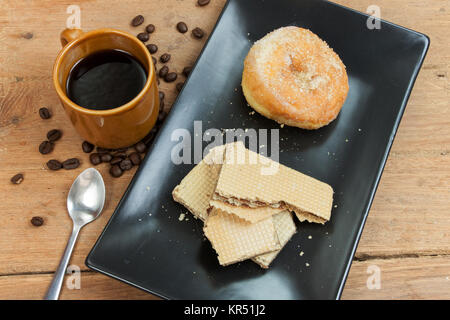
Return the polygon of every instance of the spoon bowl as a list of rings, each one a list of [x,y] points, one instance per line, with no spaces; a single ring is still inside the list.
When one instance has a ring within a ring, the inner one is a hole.
[[[82,226],[91,222],[97,218],[100,214],[102,212],[105,200],[105,186],[101,175],[95,168],[90,168],[83,171],[76,179],[73,183],[69,192],[67,200],[67,208],[70,216],[74,223]]]

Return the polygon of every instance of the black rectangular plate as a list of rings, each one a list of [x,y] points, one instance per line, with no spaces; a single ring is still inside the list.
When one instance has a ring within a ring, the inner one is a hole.
[[[254,1],[230,0],[225,7],[183,90],[180,94],[157,137],[109,222],[85,262],[91,268],[162,297],[172,299],[334,299],[339,298],[388,154],[413,85],[429,45],[428,36],[382,21],[381,29],[370,30],[366,27],[367,15],[329,2],[309,0],[266,0]],[[174,165],[171,160],[171,149],[177,142],[171,141],[171,134],[175,129],[184,128],[192,133],[194,120],[202,120],[203,130],[210,128],[281,128],[276,123],[257,114],[251,115],[240,86],[243,61],[253,42],[275,29],[288,24],[310,29],[328,43],[339,55],[347,67],[350,87],[348,97],[338,118],[328,126],[314,131],[307,131],[292,127],[280,129],[280,163],[330,184],[335,189],[332,219],[325,226],[298,222],[298,232],[286,246],[268,270],[263,270],[253,262],[247,261],[226,267],[221,267],[209,242],[204,240],[201,222],[192,218],[182,222],[178,221],[179,214],[187,210],[172,200],[171,191],[195,165]]]

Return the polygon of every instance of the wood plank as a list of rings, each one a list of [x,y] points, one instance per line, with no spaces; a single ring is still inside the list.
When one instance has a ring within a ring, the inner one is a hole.
[[[78,173],[89,166],[87,156],[81,153],[80,146],[81,142],[60,106],[51,82],[51,68],[59,47],[58,33],[64,28],[67,16],[66,9],[71,2],[46,0],[29,2],[11,1],[3,2],[0,11],[0,130],[0,240],[0,285],[5,293],[17,298],[24,297],[40,298],[49,282],[49,275],[14,276],[19,273],[51,272],[55,270],[71,229],[65,206],[65,200],[69,187]],[[431,39],[431,47],[415,86],[399,129],[356,255],[360,258],[394,255],[448,255],[450,251],[449,187],[450,183],[450,135],[449,76],[450,46],[446,35],[450,22],[450,2],[443,0],[424,1],[415,0],[409,1],[407,7],[402,0],[381,0],[376,3],[381,9],[382,18],[428,34]],[[199,41],[175,32],[175,24],[182,19],[192,28],[198,25],[209,34],[225,1],[214,0],[206,7],[196,7],[193,1],[79,1],[82,12],[82,29],[89,30],[102,27],[114,27],[137,34],[141,30],[129,27],[130,19],[141,12],[146,18],[146,23],[154,23],[157,28],[150,41],[159,45],[157,57],[166,51],[173,55],[169,66],[178,72],[194,62],[206,39]],[[381,260],[388,270],[389,290],[364,292],[367,265],[373,261],[358,261],[353,265],[343,298],[374,297],[449,297],[440,288],[423,261],[433,260],[431,269],[443,275],[448,268],[448,259],[441,263],[434,257],[422,257],[415,259]],[[84,259],[106,223],[135,171],[128,172],[119,179],[110,179],[105,166],[99,166],[108,187],[106,209],[101,218],[84,229],[71,262],[85,270]],[[101,275],[86,272],[86,292],[63,293],[63,297],[94,298],[108,298],[110,289],[121,297],[143,294],[127,292],[134,289]],[[54,128],[64,129],[64,136],[50,156],[42,156],[37,151],[37,146],[44,138],[47,131]],[[51,157],[62,160],[79,155],[83,166],[73,171],[49,172],[43,165]],[[337,2],[363,12],[373,3],[369,0],[341,0]],[[166,94],[166,108],[170,107],[176,96],[175,84],[160,83]],[[43,106],[50,106],[55,117],[47,121],[41,121],[36,111]],[[11,185],[8,179],[17,172],[25,172],[25,181],[19,186]],[[32,227],[28,221],[35,215],[44,216],[45,224],[39,228]],[[406,280],[403,271],[413,278],[413,285],[401,286]],[[21,36],[28,32],[34,33],[30,40]],[[415,287],[420,284],[426,288],[426,292]],[[40,287],[38,291],[28,290],[32,286]],[[414,268],[414,261],[425,270]]]
[[[436,257],[425,257],[387,260],[381,259],[354,262],[343,294],[342,299],[450,299],[450,256],[438,256]],[[81,272],[81,289],[69,289],[64,285],[61,296],[62,299],[157,299],[157,297],[113,279],[94,272]],[[52,278],[52,274],[34,274],[32,275],[17,275],[0,277],[0,299],[42,299]],[[369,276],[367,272],[368,266],[378,266],[381,271],[381,289],[368,289],[366,283]]]
[[[80,299],[87,300],[100,299],[115,300],[140,299],[153,300],[158,298],[139,289],[133,287],[121,282],[95,272],[81,272],[80,285],[79,289],[67,286],[67,277],[62,290],[60,299],[65,300],[71,299],[80,300]],[[43,299],[47,290],[48,286],[52,279],[52,274],[33,274],[31,275],[22,275],[6,276],[0,277],[0,286],[2,289],[0,292],[0,300],[6,300],[20,299],[29,300],[36,300]]]
[[[352,266],[342,297],[342,299],[450,299],[450,256],[408,258],[388,259],[390,260],[377,259],[365,261],[355,261]],[[371,266],[376,266],[380,269],[381,289],[368,289],[367,284],[368,277],[373,274],[371,269],[367,270]]]

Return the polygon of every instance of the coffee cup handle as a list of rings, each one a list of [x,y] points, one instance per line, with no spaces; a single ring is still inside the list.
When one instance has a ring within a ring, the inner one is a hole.
[[[66,46],[68,43],[74,40],[79,37],[83,34],[83,31],[80,29],[73,28],[75,29],[66,29],[62,31],[60,35],[60,39],[62,47]]]

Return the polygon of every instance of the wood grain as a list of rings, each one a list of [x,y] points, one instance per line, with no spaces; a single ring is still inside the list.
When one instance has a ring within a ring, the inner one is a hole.
[[[87,299],[85,300],[98,299],[120,300],[129,299],[158,299],[158,298],[143,291],[121,282],[95,272],[82,272],[80,278],[80,285],[79,289],[73,286],[69,287],[66,279],[60,297],[62,299]],[[44,296],[48,286],[52,279],[53,274],[34,274],[32,275],[26,275],[4,276],[0,277],[0,286],[2,289],[0,292],[0,299],[7,300],[17,298],[28,300],[34,300],[39,299]]]
[[[450,256],[435,256],[433,257],[401,258],[387,259],[375,259],[368,261],[355,261],[352,265],[350,275],[347,282],[341,299],[450,299]],[[372,265],[379,268],[380,272],[380,288],[376,290],[373,286],[370,290],[367,285],[367,280],[370,275],[368,271]]]
[[[352,270],[346,284],[342,299],[450,299],[450,256],[445,256],[428,257],[393,259],[377,259],[369,261],[355,261],[352,266]],[[152,295],[116,280],[94,272],[82,272],[80,276],[80,289],[69,289],[66,283],[72,280],[67,278],[61,294],[61,299],[159,299]],[[32,275],[13,275],[0,277],[0,299],[40,299],[45,293],[49,283],[52,278],[52,274],[34,274]],[[368,275],[367,271],[369,266],[377,266],[380,270],[380,289],[368,289],[367,284]]]
[[[42,297],[60,258],[71,229],[65,205],[68,190],[74,178],[89,165],[87,156],[81,152],[81,142],[62,109],[52,86],[51,73],[53,62],[60,48],[59,33],[65,26],[67,17],[66,10],[71,1],[18,1],[6,0],[0,7],[0,265],[0,298],[38,299]],[[421,1],[381,0],[376,3],[381,9],[382,18],[427,34],[431,39],[431,47],[416,83],[404,115],[362,236],[343,296],[344,299],[363,298],[448,298],[448,276],[450,272],[450,191],[450,88],[449,77],[450,45],[447,39],[450,22],[450,2],[443,0]],[[113,27],[137,34],[148,23],[154,23],[157,29],[149,41],[160,46],[156,58],[166,51],[173,56],[168,67],[180,73],[184,66],[193,64],[206,40],[194,40],[189,33],[183,35],[175,31],[177,21],[185,21],[191,29],[197,26],[210,33],[225,1],[213,0],[207,7],[197,7],[194,0],[114,1],[87,1],[80,1],[82,28],[88,30],[103,27]],[[99,274],[86,271],[84,259],[105,225],[135,171],[128,172],[119,179],[109,178],[106,166],[99,165],[108,186],[106,209],[99,220],[83,229],[71,263],[82,267],[82,290],[64,290],[62,297],[67,299],[152,298],[145,293]],[[51,155],[43,156],[36,150],[48,131],[54,128],[63,129],[63,137]],[[53,158],[64,160],[74,156],[80,157],[83,166],[73,171],[50,172],[45,168],[45,162]],[[378,264],[383,272],[383,290],[368,290],[365,285],[367,265]],[[363,12],[373,3],[369,0],[342,0],[337,2]],[[166,94],[166,109],[170,107],[176,97],[175,83],[169,84],[161,82],[161,88]],[[53,117],[45,122],[39,118],[37,111],[42,105],[52,109]],[[128,23],[137,14],[143,14],[147,20],[141,27],[133,28]],[[26,180],[20,185],[13,185],[8,181],[17,172],[23,172]],[[36,215],[44,217],[46,223],[40,228],[32,227],[29,220]]]

